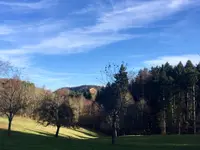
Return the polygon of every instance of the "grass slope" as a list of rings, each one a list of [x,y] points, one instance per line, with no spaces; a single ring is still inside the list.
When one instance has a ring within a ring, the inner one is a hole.
[[[44,128],[40,126],[33,121],[28,119],[20,118],[15,118],[15,121],[13,123],[13,129],[16,131],[12,132],[12,137],[7,137],[7,131],[3,128],[7,127],[6,120],[1,118],[0,121],[0,150],[68,150],[81,150],[79,149],[87,150],[200,150],[200,135],[184,135],[180,136],[176,135],[166,136],[129,136],[121,137],[117,139],[117,144],[113,146],[111,143],[111,139],[107,137],[101,137],[96,139],[92,139],[98,135],[88,130],[81,129],[77,130],[67,129],[62,128],[61,133],[62,137],[54,138],[51,134],[55,132],[55,128],[51,127]],[[72,137],[70,139],[65,137]]]
[[[56,127],[52,126],[45,127],[37,123],[33,120],[25,118],[17,117],[15,117],[12,124],[12,129],[13,131],[17,131],[25,133],[29,133],[39,135],[47,136],[52,135],[52,136],[54,135],[56,131]],[[83,128],[71,129],[65,128],[61,128],[59,134],[59,136],[76,139],[81,139],[96,138],[99,136],[98,134],[89,130],[87,130]],[[8,122],[6,118],[0,118],[0,129],[7,129],[7,126]]]

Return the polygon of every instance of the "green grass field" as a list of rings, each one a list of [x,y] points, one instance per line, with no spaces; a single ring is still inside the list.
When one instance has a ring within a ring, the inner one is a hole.
[[[82,128],[76,129],[70,129],[62,128],[60,134],[61,137],[57,138],[53,137],[55,131],[55,127],[44,127],[29,119],[21,118],[15,118],[13,125],[13,131],[11,137],[7,137],[6,126],[7,128],[7,120],[4,118],[0,118],[0,150],[68,150],[81,150],[79,149],[86,150],[200,150],[200,135],[184,135],[180,136],[176,135],[166,136],[132,136],[118,137],[116,146],[111,145],[111,139],[108,137],[99,136],[99,134],[93,132]]]

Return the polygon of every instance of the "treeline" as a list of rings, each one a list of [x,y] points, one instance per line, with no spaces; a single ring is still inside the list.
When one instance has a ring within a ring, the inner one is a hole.
[[[191,61],[187,61],[185,66],[181,62],[175,66],[172,66],[168,63],[161,66],[153,67],[150,69],[145,68],[139,71],[137,75],[131,79],[128,78],[128,73],[125,66],[122,65],[117,73],[113,74],[114,80],[111,80],[99,93],[96,100],[105,107],[104,108],[111,119],[110,127],[110,131],[114,132],[118,132],[118,134],[167,134],[184,134],[193,133],[195,134],[200,131],[200,64],[194,65]]]
[[[200,64],[194,66],[191,61],[187,61],[185,67],[181,62],[175,66],[171,66],[168,62],[160,67],[154,67],[149,70],[146,69],[140,70],[136,78],[131,82],[129,88],[136,101],[144,104],[142,108],[147,108],[142,110],[141,123],[138,124],[139,129],[147,131],[151,133],[174,134],[188,133],[192,133],[196,134],[198,128],[200,130]]]
[[[89,115],[89,120],[93,120],[91,123],[96,122],[92,119],[90,119],[94,111],[99,112],[95,110],[99,107],[93,98],[95,93],[91,93],[91,100],[87,100],[84,96],[84,94],[63,90],[58,90],[54,92],[44,89],[37,88],[34,84],[27,81],[23,81],[20,75],[21,73],[19,69],[12,66],[6,62],[0,61],[0,76],[2,77],[0,80],[0,116],[8,117],[8,135],[11,136],[12,123],[13,119],[16,115],[31,118],[36,120],[40,123],[46,126],[53,125],[57,127],[57,131],[55,134],[56,137],[58,137],[60,126],[69,127],[73,127],[84,126],[86,121],[88,124],[88,117]],[[89,126],[93,128],[93,125]]]
[[[171,66],[169,63],[149,69],[145,68],[139,71],[135,76],[131,76],[128,72],[125,63],[119,66],[113,65],[108,65],[105,69],[104,73],[107,84],[96,92],[94,88],[84,93],[71,92],[68,90],[63,89],[53,92],[43,89],[36,88],[35,85],[29,82],[21,81],[20,76],[16,74],[16,71],[13,72],[9,65],[0,61],[0,69],[1,76],[9,75],[9,77],[5,78],[0,81],[0,114],[8,117],[8,132],[10,135],[11,126],[14,116],[19,115],[29,117],[34,119],[45,126],[50,125],[55,125],[57,128],[56,137],[58,136],[60,127],[62,126],[69,127],[86,127],[98,130],[112,136],[112,142],[114,145],[117,135],[142,134],[185,134],[192,133],[196,134],[200,129],[200,64],[195,65],[189,60],[184,66],[181,62],[175,66]]]
[[[90,128],[94,128],[96,121],[91,116],[98,112],[97,110],[99,106],[95,101],[91,100],[87,100],[83,95],[79,93],[77,94],[73,92],[68,92],[65,90],[59,90],[54,92],[44,89],[40,89],[35,87],[35,85],[27,81],[23,81],[18,77],[20,76],[16,76],[12,78],[5,78],[0,80],[0,115],[4,116],[8,118],[8,135],[12,134],[11,133],[12,122],[14,117],[17,116],[27,117],[35,120],[39,123],[45,126],[52,125],[57,127],[57,131],[55,134],[56,137],[58,137],[60,127],[64,126],[65,127],[74,127],[85,126]]]

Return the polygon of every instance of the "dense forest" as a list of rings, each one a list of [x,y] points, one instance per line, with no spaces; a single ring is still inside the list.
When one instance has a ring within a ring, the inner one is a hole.
[[[132,79],[128,79],[126,69],[126,67],[122,65],[120,69],[118,74],[115,74],[115,79],[113,83],[108,83],[106,87],[101,90],[97,99],[100,104],[104,105],[108,112],[118,109],[116,117],[118,117],[118,129],[120,134],[160,134],[158,133],[167,134],[181,134],[192,133],[196,134],[199,130],[200,126],[200,82],[200,64],[194,66],[191,61],[187,61],[185,67],[181,62],[175,66],[172,66],[168,63],[161,66],[153,67],[150,69],[145,68],[139,71],[137,75]],[[118,103],[116,100],[118,97]],[[117,103],[114,106],[113,103]],[[118,92],[115,90],[118,89]]]
[[[117,135],[142,134],[197,134],[200,130],[200,64],[194,65],[189,59],[184,66],[181,62],[175,66],[172,66],[168,63],[155,67],[142,69],[134,75],[130,76],[126,64],[116,65],[108,65],[105,69],[104,74],[106,77],[106,85],[101,87],[95,86],[86,86],[80,87],[81,91],[62,88],[53,92],[45,89],[36,88],[34,84],[27,81],[22,81],[10,67],[1,61],[1,76],[5,78],[0,79],[0,114],[8,117],[8,130],[11,130],[11,126],[14,116],[19,115],[29,117],[34,119],[45,126],[52,125],[57,126],[56,136],[58,136],[60,127],[82,126],[100,131],[113,137],[113,144]]]

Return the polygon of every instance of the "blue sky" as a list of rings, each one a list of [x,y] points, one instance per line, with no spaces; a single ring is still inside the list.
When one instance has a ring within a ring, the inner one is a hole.
[[[65,86],[75,86],[85,84],[101,84],[101,76],[100,72],[109,62],[119,64],[123,61],[127,63],[130,70],[136,71],[140,68],[147,67],[154,65],[159,65],[168,61],[173,65],[181,61],[185,63],[188,58],[192,60],[194,64],[198,63],[200,59],[199,52],[200,54],[200,0],[0,0],[0,59],[10,61],[14,66],[23,68],[23,78],[32,81],[38,86],[42,87],[43,85],[53,90]]]

